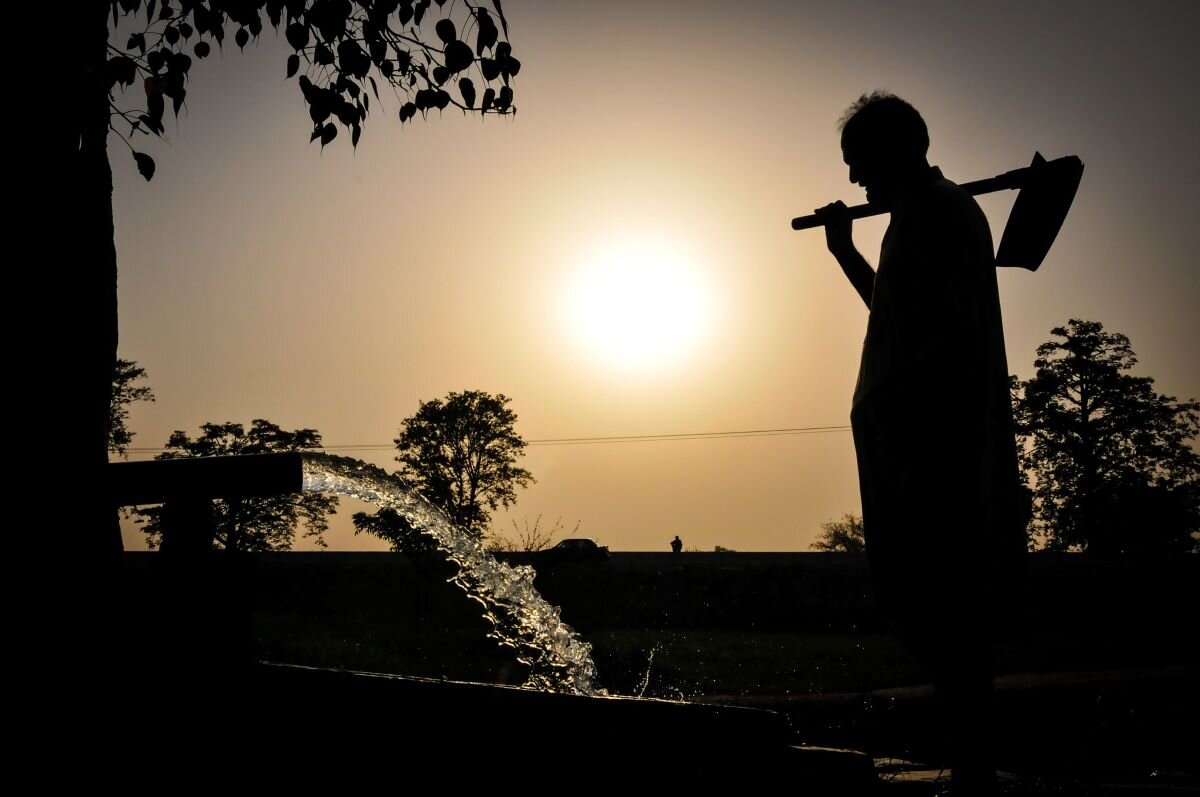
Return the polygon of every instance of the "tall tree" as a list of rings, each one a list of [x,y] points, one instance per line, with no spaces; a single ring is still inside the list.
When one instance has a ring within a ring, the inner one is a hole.
[[[839,552],[859,554],[865,554],[865,541],[863,520],[860,515],[847,513],[839,520],[832,520],[821,524],[821,533],[818,538],[810,547],[815,550],[829,552]]]
[[[436,6],[448,14],[460,8],[460,19],[438,18],[431,37],[422,25],[432,19],[430,0],[113,0],[84,4],[63,17],[67,57],[68,125],[62,162],[67,176],[66,208],[55,208],[71,227],[70,234],[56,237],[52,273],[43,291],[55,299],[43,318],[62,347],[54,361],[67,364],[55,378],[55,392],[67,406],[52,443],[79,466],[81,488],[73,492],[77,513],[67,525],[70,547],[86,559],[120,552],[120,533],[103,485],[108,450],[111,386],[117,351],[117,269],[112,206],[112,175],[107,148],[110,131],[123,140],[143,177],[151,179],[156,167],[153,158],[133,145],[139,135],[163,136],[167,100],[176,115],[186,102],[188,77],[195,61],[222,47],[228,32],[239,49],[259,36],[266,22],[282,32],[293,51],[284,67],[289,78],[295,75],[313,123],[310,139],[328,145],[343,127],[356,145],[381,82],[402,98],[400,121],[452,106],[476,113],[515,114],[510,80],[521,68],[507,41],[507,23],[498,0],[491,10],[469,3]]]
[[[151,387],[133,384],[146,378],[146,371],[134,361],[118,359],[113,374],[110,404],[109,439],[108,448],[109,452],[124,456],[134,435],[127,427],[130,405],[136,402],[153,402],[155,398]]]
[[[1200,523],[1200,458],[1190,444],[1200,429],[1200,405],[1155,392],[1153,379],[1127,374],[1137,361],[1126,335],[1106,332],[1100,323],[1074,319],[1050,332],[1055,337],[1037,348],[1036,376],[1015,386],[1014,407],[1024,469],[1033,490],[1034,530],[1050,550],[1082,549],[1103,556],[1137,552],[1195,551]]]
[[[213,547],[230,551],[260,552],[291,550],[298,526],[304,524],[304,537],[312,539],[318,546],[325,547],[323,536],[328,527],[327,515],[335,514],[338,497],[312,493],[276,496],[229,498],[214,501],[216,533]],[[314,429],[299,429],[289,432],[266,420],[255,419],[248,430],[238,423],[204,424],[198,437],[193,439],[181,430],[172,434],[160,459],[309,450],[321,447],[321,435]],[[136,509],[151,548],[156,547],[162,542],[162,506]]]
[[[480,391],[465,391],[461,393],[451,392],[445,400],[439,399],[420,403],[417,413],[404,421],[395,443],[398,451],[399,475],[446,513],[453,522],[482,537],[490,518],[490,511],[511,506],[516,500],[516,488],[529,486],[534,480],[530,472],[515,464],[527,445],[515,431],[516,415],[507,405],[511,400],[502,394],[493,395]],[[412,536],[411,530],[399,515],[357,513],[353,518],[356,528],[392,541],[394,547],[403,548]]]

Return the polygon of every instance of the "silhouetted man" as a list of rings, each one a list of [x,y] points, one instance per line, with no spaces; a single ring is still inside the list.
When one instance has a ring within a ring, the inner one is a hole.
[[[683,544],[679,536],[677,534],[670,544],[671,548],[674,553],[680,553],[682,550]]]
[[[850,219],[840,201],[817,211],[826,217],[827,246],[870,311],[851,415],[858,464],[867,552],[876,600],[902,641],[930,669],[949,723],[952,776],[956,794],[988,794],[994,779],[989,733],[992,674],[991,642],[1005,586],[1012,583],[1024,551],[1024,537],[1018,517],[1018,479],[1004,343],[991,237],[987,220],[973,198],[927,163],[928,131],[918,111],[898,97],[877,93],[860,98],[844,116],[841,143],[851,182],[865,187],[868,201],[891,212],[876,272],[853,246]]]

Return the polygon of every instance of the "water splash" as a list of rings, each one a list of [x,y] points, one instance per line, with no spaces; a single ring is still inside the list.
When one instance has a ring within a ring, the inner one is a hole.
[[[637,692],[637,697],[643,697],[650,681],[655,654],[658,648],[656,644],[649,649],[648,655],[648,659],[644,675],[639,685]]]
[[[373,465],[345,457],[306,453],[303,457],[303,487],[304,491],[330,493],[357,498],[397,512],[417,531],[431,537],[439,550],[459,567],[452,581],[483,606],[486,618],[494,625],[490,636],[516,651],[517,660],[531,668],[526,687],[585,695],[595,695],[596,668],[590,656],[591,646],[578,638],[573,630],[561,620],[558,608],[547,603],[533,585],[534,571],[528,566],[511,567],[498,561],[486,551],[479,538],[454,525],[443,512],[398,478]]]

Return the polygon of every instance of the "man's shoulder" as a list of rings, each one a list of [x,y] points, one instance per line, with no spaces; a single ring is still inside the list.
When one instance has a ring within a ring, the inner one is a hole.
[[[986,224],[986,217],[974,197],[958,184],[938,174],[938,177],[930,182],[922,192],[918,204],[918,212],[922,215],[929,215],[943,219],[956,218],[966,223],[975,224]]]
[[[957,183],[939,174],[938,178],[931,181],[926,192],[931,200],[961,204],[965,206],[977,206],[975,199],[970,193]]]

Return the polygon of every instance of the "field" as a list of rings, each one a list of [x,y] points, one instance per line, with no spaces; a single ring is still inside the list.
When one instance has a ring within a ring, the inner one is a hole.
[[[936,747],[927,674],[888,634],[875,611],[863,562],[854,556],[824,554],[618,554],[599,565],[558,565],[538,573],[536,585],[592,647],[602,687],[612,693],[761,706],[786,712],[799,741],[867,750],[873,754],[927,759]],[[1193,636],[1195,607],[1200,604],[1200,558],[1099,563],[1082,557],[1035,555],[1023,604],[1012,608],[1022,630],[1000,650],[999,705],[1006,759],[1014,770],[1077,776],[1082,770],[1135,779],[1170,768],[1194,771],[1197,660]],[[526,670],[492,639],[474,604],[449,583],[450,567],[429,557],[388,554],[270,554],[242,561],[234,571],[243,591],[235,603],[251,606],[257,658],[315,666],[505,684],[521,684]],[[155,554],[127,554],[133,579],[154,590]]]

